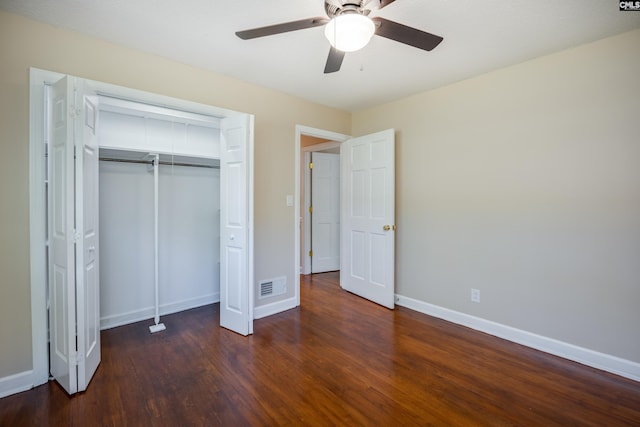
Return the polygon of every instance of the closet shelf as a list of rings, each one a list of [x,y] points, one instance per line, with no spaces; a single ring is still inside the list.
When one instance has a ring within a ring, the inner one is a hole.
[[[129,163],[152,164],[153,159],[149,157],[150,152],[145,152],[130,150],[120,150],[104,148],[100,148],[100,161],[107,161]],[[219,169],[220,165],[219,159],[205,157],[201,157],[167,154],[160,154],[160,165],[186,166],[193,167],[199,167]]]

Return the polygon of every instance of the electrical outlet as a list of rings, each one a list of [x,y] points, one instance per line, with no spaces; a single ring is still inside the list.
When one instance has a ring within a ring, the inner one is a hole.
[[[472,288],[471,291],[471,301],[475,303],[480,303],[480,290]]]

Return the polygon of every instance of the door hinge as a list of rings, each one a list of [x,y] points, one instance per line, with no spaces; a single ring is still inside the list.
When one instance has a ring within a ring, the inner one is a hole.
[[[76,106],[74,105],[69,105],[69,115],[71,118],[80,117],[82,113],[82,109],[80,108],[76,108]]]
[[[313,164],[311,161],[309,164],[309,169],[313,169]]]
[[[311,205],[309,208],[309,213],[313,213],[313,209]]]
[[[70,361],[71,361],[73,365],[78,366],[83,359],[84,355],[80,352],[76,352],[78,351],[74,352],[70,355]]]
[[[82,238],[81,233],[75,229],[73,231],[73,242],[76,243]]]
[[[313,255],[313,253],[311,249],[309,252],[309,257],[312,257]]]

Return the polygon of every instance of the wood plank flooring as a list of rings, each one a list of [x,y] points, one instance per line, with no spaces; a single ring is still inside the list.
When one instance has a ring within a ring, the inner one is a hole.
[[[0,400],[0,426],[370,426],[640,426],[640,384],[403,308],[390,311],[339,289],[337,272],[303,277],[300,308],[256,321],[254,336],[242,337],[219,327],[219,306],[213,305],[162,318],[168,330],[151,335],[146,327],[152,322],[142,322],[102,332],[102,362],[87,391],[71,398],[54,382]]]

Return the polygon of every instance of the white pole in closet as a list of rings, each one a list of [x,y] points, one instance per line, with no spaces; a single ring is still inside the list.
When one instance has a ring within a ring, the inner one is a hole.
[[[154,170],[154,268],[155,290],[155,319],[154,317],[155,324],[150,326],[149,327],[150,332],[153,333],[165,330],[166,328],[164,324],[160,323],[159,308],[159,273],[158,240],[158,221],[159,213],[158,200],[159,168],[159,155],[155,153],[153,162]]]

